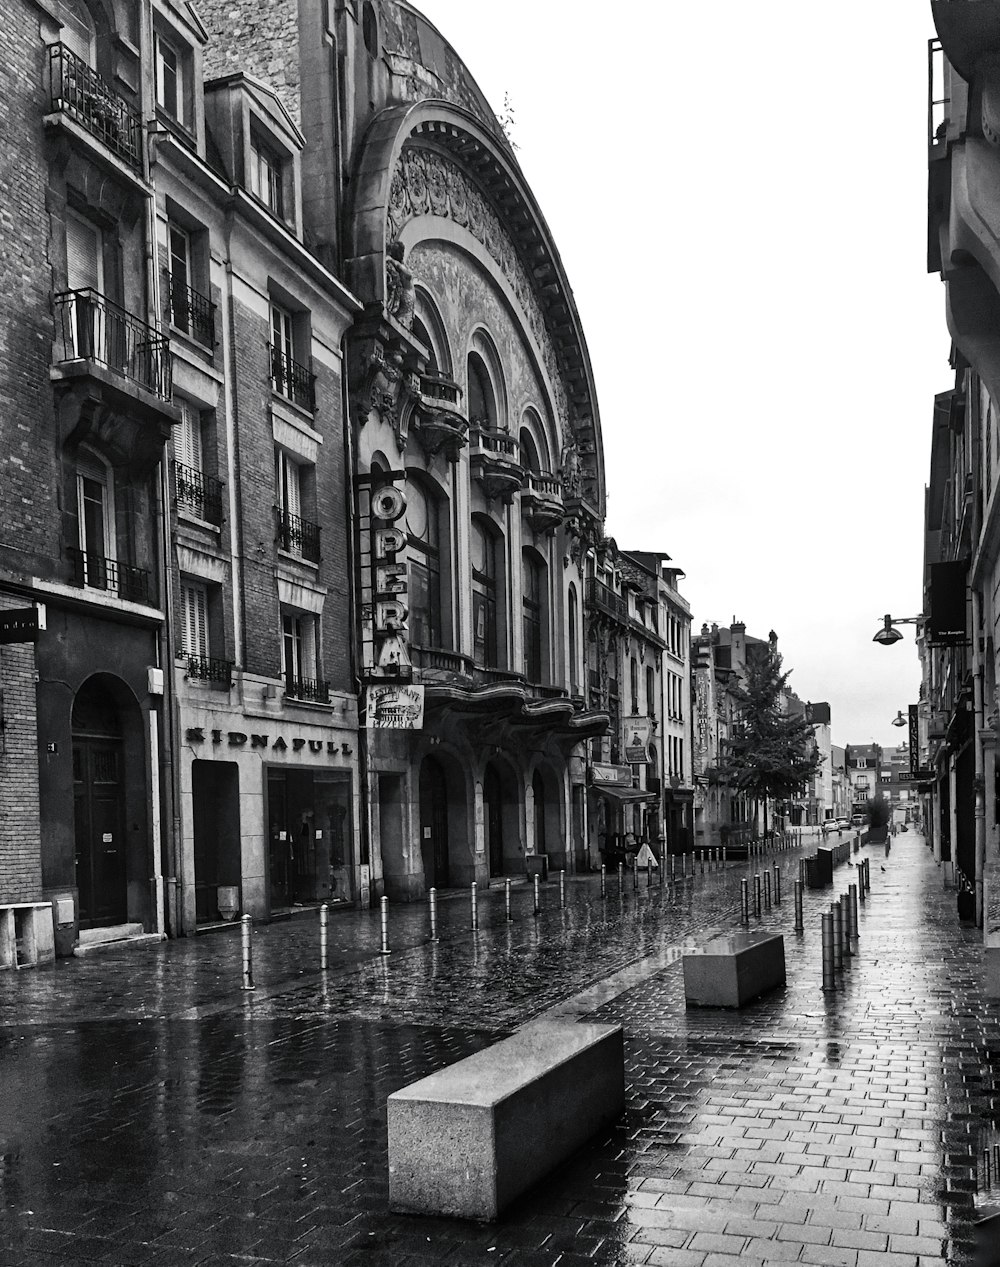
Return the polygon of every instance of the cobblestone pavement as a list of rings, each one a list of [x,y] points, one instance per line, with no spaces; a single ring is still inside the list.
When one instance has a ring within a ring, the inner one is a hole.
[[[501,892],[483,896],[478,934],[472,934],[465,897],[441,902],[441,942],[428,945],[426,906],[393,909],[390,957],[378,957],[378,921],[372,913],[336,911],[330,921],[330,971],[319,973],[315,914],[257,930],[254,994],[240,993],[239,938],[228,933],[62,962],[53,968],[0,974],[0,1264],[291,1264],[306,1267],[500,1263],[533,1267],[640,1263],[714,1267],[790,1262],[894,1267],[971,1262],[971,1221],[977,1202],[993,1197],[975,1166],[997,1127],[1000,1006],[982,1000],[979,935],[955,924],[955,899],[919,836],[898,836],[888,858],[870,848],[872,891],[861,911],[858,951],[835,994],[822,994],[818,919],[832,892],[807,893],[805,933],[793,932],[792,886],[800,850],[777,854],[784,899],[750,923],[784,932],[789,986],[740,1012],[685,1010],[680,955],[716,932],[739,928],[739,880],[760,867],[733,866],[660,888],[610,882],[603,902],[596,877],[570,880],[564,910],[551,882],[536,921],[527,887],[514,887],[514,924],[504,922]],[[628,1111],[623,1119],[491,1226],[387,1213],[385,1098],[392,1090],[484,1046],[538,1015],[621,1020],[626,1032]],[[832,893],[845,891],[856,872],[839,866]]]

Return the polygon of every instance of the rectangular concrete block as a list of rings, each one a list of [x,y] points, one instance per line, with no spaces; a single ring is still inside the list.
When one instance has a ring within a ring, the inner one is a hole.
[[[393,1211],[492,1220],[517,1196],[541,1179],[598,1131],[618,1119],[624,1108],[624,1058],[622,1028],[616,1025],[539,1022],[480,1052],[396,1092],[388,1098],[389,1205]]]
[[[785,984],[786,976],[783,936],[761,932],[741,932],[714,939],[698,950],[684,956],[683,965],[686,1002],[691,1006],[739,1008],[769,990]]]

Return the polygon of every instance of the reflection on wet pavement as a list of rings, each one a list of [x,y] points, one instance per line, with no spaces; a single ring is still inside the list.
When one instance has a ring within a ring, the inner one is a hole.
[[[682,949],[739,926],[739,868],[620,894],[613,879],[603,903],[596,878],[572,880],[565,910],[550,884],[542,917],[533,920],[528,891],[515,890],[515,924],[506,925],[499,892],[480,903],[481,931],[471,934],[464,898],[441,902],[441,943],[426,943],[426,907],[394,908],[391,957],[379,958],[377,918],[345,909],[331,916],[331,970],[320,975],[315,915],[256,931],[254,995],[239,993],[239,938],[224,934],[68,962],[49,969],[0,976],[0,1264],[75,1263],[518,1264],[641,1263],[702,1267],[791,1261],[859,1267],[968,1262],[981,1142],[997,1127],[998,1007],[982,999],[978,933],[955,925],[955,901],[919,837],[911,836],[873,864],[871,900],[861,908],[858,953],[833,996],[821,993],[818,913],[856,877],[840,867],[832,893],[806,893],[806,933],[792,932],[791,883],[799,854],[780,854],[785,902],[765,911],[759,925],[784,932],[789,986],[738,1013],[684,1008]],[[540,1015],[621,1020],[626,1029],[628,1115],[492,1227],[387,1214],[385,1099],[390,1092]]]

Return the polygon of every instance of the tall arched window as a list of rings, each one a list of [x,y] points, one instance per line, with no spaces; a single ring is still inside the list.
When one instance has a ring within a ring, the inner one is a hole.
[[[58,0],[55,13],[62,24],[59,35],[60,41],[74,54],[92,68],[95,64],[95,29],[92,17],[84,4],[79,0]]]
[[[535,474],[542,474],[542,469],[537,447],[530,431],[526,428],[522,427],[520,432],[519,441],[520,458],[521,464],[525,469]]]
[[[475,662],[483,667],[499,667],[498,609],[497,605],[498,583],[498,539],[483,517],[477,515],[472,518],[471,533],[471,549],[473,604],[473,649]]]
[[[580,695],[579,664],[580,657],[579,650],[579,621],[578,600],[576,588],[572,583],[569,588],[568,599],[568,626],[569,654],[568,677],[571,695]]]
[[[407,486],[407,503],[406,518],[409,552],[409,628],[411,641],[418,646],[443,647],[441,531],[441,502],[430,491],[414,480],[409,480]]]
[[[470,353],[468,360],[468,401],[469,417],[472,424],[493,428],[497,427],[497,415],[496,402],[489,376],[482,358],[476,353]]]
[[[545,573],[543,565],[529,552],[525,551],[522,557],[522,621],[523,671],[529,682],[542,683],[547,666],[544,651],[544,625]]]

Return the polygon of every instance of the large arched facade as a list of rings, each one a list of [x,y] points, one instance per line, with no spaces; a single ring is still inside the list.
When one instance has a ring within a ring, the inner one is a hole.
[[[530,855],[545,852],[552,867],[586,866],[586,740],[607,729],[606,714],[588,710],[579,692],[584,557],[603,534],[604,476],[598,412],[585,342],[557,250],[507,143],[480,118],[447,100],[426,100],[385,107],[370,125],[358,162],[347,244],[347,277],[367,307],[350,345],[363,619],[362,673],[369,692],[414,687],[423,704],[422,729],[408,734],[375,729],[367,735],[379,802],[371,805],[373,883],[399,899],[421,896],[429,887],[524,874]],[[459,842],[452,827],[455,788],[469,787],[472,830]],[[428,489],[437,494],[437,546],[425,531]],[[402,847],[380,837],[382,822],[408,822]],[[411,812],[396,816],[387,801],[386,778]],[[401,508],[396,533],[378,511]],[[392,470],[374,470],[376,453],[391,455]],[[427,619],[429,602],[440,619]]]

